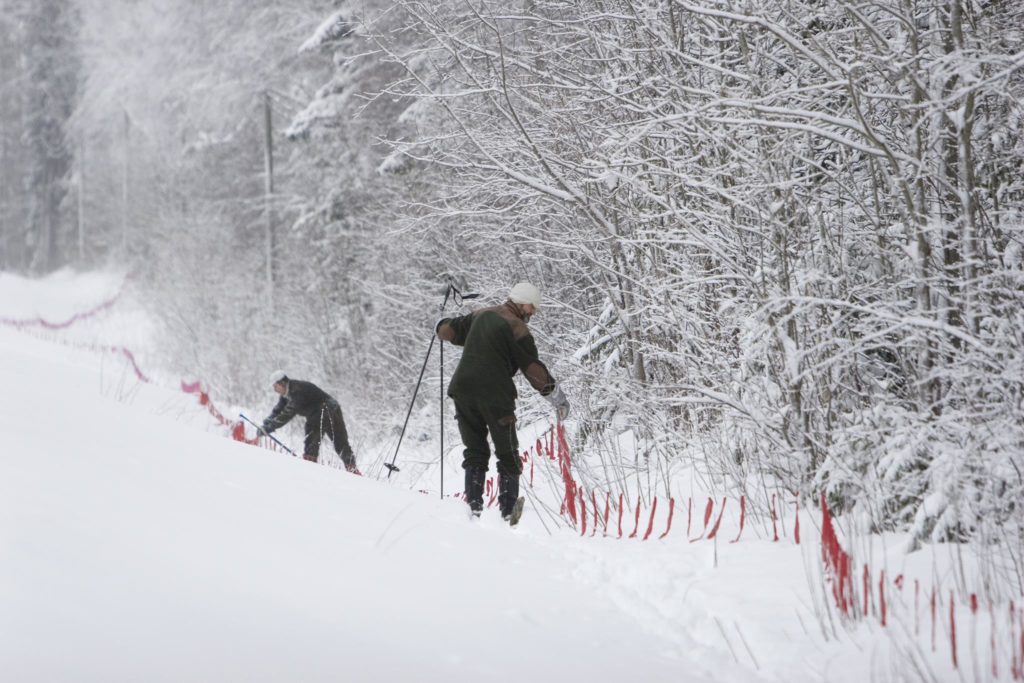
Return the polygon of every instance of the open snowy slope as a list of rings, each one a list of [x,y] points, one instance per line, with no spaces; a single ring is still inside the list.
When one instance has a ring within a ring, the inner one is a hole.
[[[141,382],[123,345],[145,358],[146,318],[128,305],[109,306],[80,324],[53,328],[11,323],[27,319],[66,320],[107,300],[121,288],[117,278],[60,276],[37,283],[0,275],[0,540],[0,680],[21,682],[100,681],[566,681],[853,681],[889,677],[904,666],[881,630],[855,635],[818,623],[822,587],[806,577],[821,562],[819,544],[772,543],[752,529],[742,543],[690,542],[684,515],[680,533],[647,542],[585,537],[565,525],[552,527],[537,508],[541,488],[529,492],[527,516],[519,529],[511,531],[490,508],[480,522],[469,522],[462,502],[407,490],[411,484],[354,475],[233,441],[196,400],[167,381]],[[384,458],[393,446],[364,444],[365,463]],[[173,369],[145,369],[155,378],[173,376]],[[412,448],[405,461],[433,458]]]
[[[643,671],[645,681],[709,680],[708,669],[689,658],[686,645],[651,633],[639,619],[618,609],[600,585],[580,580],[570,559],[526,534],[518,534],[490,520],[472,525],[457,501],[442,501],[234,442],[206,429],[187,398],[149,385],[128,390],[111,382],[113,362],[0,328],[0,376],[8,389],[0,395],[0,548],[0,669],[10,681],[187,681],[442,680],[467,677],[477,680],[626,680]]]

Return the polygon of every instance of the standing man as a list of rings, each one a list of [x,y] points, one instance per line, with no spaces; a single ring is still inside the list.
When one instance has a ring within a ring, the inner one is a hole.
[[[536,345],[526,323],[540,309],[540,292],[534,285],[523,282],[512,287],[507,301],[500,305],[481,309],[464,316],[440,320],[435,331],[440,339],[465,348],[449,386],[448,394],[454,401],[458,426],[464,445],[465,494],[472,516],[479,517],[482,511],[484,486],[490,453],[487,437],[489,433],[494,446],[499,476],[499,502],[503,519],[517,525],[523,509],[523,499],[519,497],[519,479],[522,469],[515,426],[515,404],[517,393],[512,377],[520,370],[533,387],[553,405],[561,421],[569,414],[569,403],[544,364],[539,361]]]
[[[317,463],[321,439],[324,434],[331,436],[336,453],[342,458],[347,471],[359,474],[349,441],[340,405],[334,398],[312,383],[289,378],[283,370],[276,370],[269,378],[274,390],[281,398],[262,424],[262,432],[268,435],[286,424],[297,414],[306,418],[305,427],[304,459]]]

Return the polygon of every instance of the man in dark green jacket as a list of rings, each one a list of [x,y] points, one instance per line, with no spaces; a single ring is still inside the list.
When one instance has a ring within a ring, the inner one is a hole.
[[[447,393],[455,403],[457,422],[464,445],[465,495],[472,514],[478,517],[482,511],[484,483],[491,452],[486,438],[489,432],[494,447],[499,475],[499,502],[503,518],[515,525],[524,505],[519,496],[519,477],[522,469],[515,426],[515,402],[518,394],[512,377],[520,370],[532,386],[554,406],[560,419],[565,419],[569,411],[569,403],[544,364],[539,360],[536,345],[526,323],[540,308],[540,291],[530,283],[519,283],[511,289],[508,300],[500,305],[478,310],[464,316],[442,320],[437,324],[436,334],[441,339],[464,348]]]

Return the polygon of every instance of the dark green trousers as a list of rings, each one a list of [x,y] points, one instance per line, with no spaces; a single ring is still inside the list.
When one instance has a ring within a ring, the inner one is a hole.
[[[518,441],[515,426],[514,405],[491,405],[477,401],[461,399],[454,399],[457,421],[464,448],[463,469],[478,468],[487,471],[491,453],[487,438],[489,433],[494,446],[498,472],[506,476],[519,475],[523,469],[518,450]]]

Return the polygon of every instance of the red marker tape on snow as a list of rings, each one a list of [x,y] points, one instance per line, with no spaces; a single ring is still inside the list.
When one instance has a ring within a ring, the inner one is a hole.
[[[641,503],[640,499],[638,498],[635,514],[635,527],[632,533],[628,538],[636,538],[638,531]]]
[[[950,631],[952,654],[952,661],[954,668],[958,668],[957,640],[956,635],[955,608],[954,594],[951,589],[950,594]]]
[[[739,528],[739,532],[736,538],[730,543],[735,543],[739,541],[744,529],[745,521],[745,495],[741,495],[740,503],[741,507]]]
[[[778,542],[779,540],[777,524],[776,498],[776,494],[773,493],[771,503],[771,518],[773,529],[773,542]]]
[[[581,536],[585,536],[587,528],[587,517],[585,495],[582,489],[579,492],[580,513],[581,523]]]
[[[713,539],[716,535],[718,531],[724,512],[726,505],[727,499],[723,497],[722,506],[719,514],[713,527],[707,537],[708,541],[709,540]]]
[[[646,541],[650,536],[653,530],[654,523],[658,500],[656,496],[653,502],[648,526],[642,540]]]
[[[624,510],[624,494],[620,492],[618,502],[618,538],[622,538],[623,534],[622,525],[622,521]]]
[[[794,536],[795,543],[798,545],[800,544],[800,519],[799,514],[800,508],[799,503],[799,499],[798,497],[795,517]]]
[[[867,617],[869,613],[869,593],[870,589],[869,582],[870,578],[868,565],[866,563],[863,568],[863,616]]]
[[[20,329],[25,327],[38,326],[51,330],[64,329],[78,322],[92,317],[112,307],[120,298],[125,283],[122,283],[121,288],[113,297],[84,312],[75,314],[65,321],[54,323],[41,318],[27,319],[20,319],[0,318],[0,324],[14,327]]]
[[[665,530],[658,539],[664,539],[669,533],[671,529],[674,512],[675,502],[673,497],[670,497],[670,506],[667,524]]]
[[[844,615],[848,615],[851,608],[854,608],[852,582],[852,559],[839,544],[838,538],[834,529],[824,493],[820,494],[820,503],[822,511],[822,544],[823,562],[830,572],[833,580],[833,593],[838,607]]]
[[[879,582],[879,600],[881,625],[885,628],[887,619],[887,609],[885,595],[885,571],[882,569]]]

